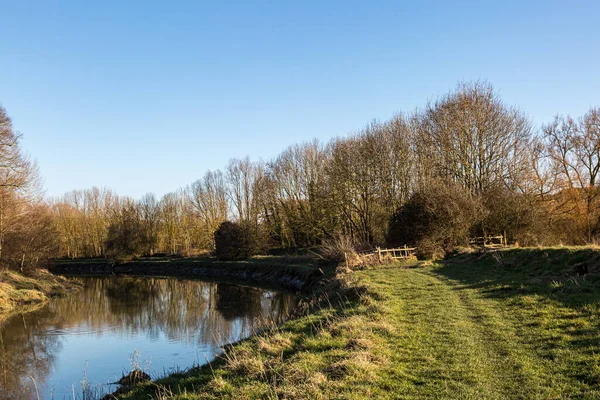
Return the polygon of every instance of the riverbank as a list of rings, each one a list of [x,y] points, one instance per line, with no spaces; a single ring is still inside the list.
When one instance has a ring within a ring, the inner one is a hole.
[[[513,249],[481,254],[466,254],[435,263],[396,264],[358,271],[343,278],[352,286],[363,285],[367,291],[360,297],[331,296],[319,309],[229,347],[221,357],[209,365],[141,384],[132,391],[119,395],[121,399],[163,398],[192,399],[241,398],[349,399],[402,397],[409,398],[596,398],[600,396],[600,252],[592,248],[550,248],[546,249]]]
[[[68,292],[79,288],[78,284],[67,279],[67,278],[54,275],[45,270],[39,270],[30,276],[26,276],[13,271],[4,271],[0,273],[0,321],[15,312],[24,311],[42,304],[51,297],[64,295]]]
[[[72,260],[56,260],[50,268],[52,273],[71,276],[86,275],[105,275],[166,276],[188,278],[207,278],[225,280],[229,282],[261,285],[302,292],[311,292],[328,279],[335,276],[335,265],[318,263],[315,259],[304,257],[262,256],[243,261],[219,261],[212,257],[189,258],[163,257],[152,257],[144,258],[134,261],[116,264],[104,259]]]

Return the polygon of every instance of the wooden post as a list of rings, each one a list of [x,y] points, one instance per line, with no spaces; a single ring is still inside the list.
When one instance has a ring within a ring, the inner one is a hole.
[[[377,249],[379,262],[383,261],[382,260],[381,251],[380,247],[375,248]]]

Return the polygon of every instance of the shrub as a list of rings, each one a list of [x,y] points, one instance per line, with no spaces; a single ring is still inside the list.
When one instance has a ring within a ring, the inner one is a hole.
[[[132,205],[127,205],[118,213],[109,227],[107,238],[105,245],[107,255],[120,262],[134,259],[144,254],[145,244],[141,221],[137,209]]]
[[[215,243],[215,255],[220,260],[240,260],[248,258],[252,255],[251,247],[248,240],[247,232],[240,224],[228,221],[224,221],[218,228],[214,235]]]
[[[533,199],[525,195],[513,192],[501,187],[494,187],[487,190],[482,197],[486,212],[476,235],[481,236],[485,234],[499,235],[506,234],[509,241],[513,242],[517,241],[529,245],[536,245],[542,243],[555,243],[559,241],[554,238],[548,223],[548,219],[543,209],[534,203]],[[577,236],[572,234],[571,239]]]
[[[429,239],[425,238],[418,242],[418,246],[415,255],[419,260],[435,260],[444,258],[448,253],[451,249],[445,249],[441,244]]]
[[[424,258],[433,258],[452,251],[455,246],[467,244],[470,232],[473,226],[481,220],[483,213],[482,207],[478,199],[462,188],[454,185],[437,183],[413,194],[406,204],[399,209],[392,217],[389,222],[388,237],[388,246],[409,245],[419,247],[419,257]]]
[[[17,223],[9,229],[5,230],[2,248],[2,256],[0,260],[0,271],[5,268],[9,268],[15,270],[28,274],[34,274],[36,269],[44,267],[49,256],[56,254],[58,248],[57,233],[50,214],[48,208],[40,204],[33,204],[24,206],[23,214],[12,221]]]

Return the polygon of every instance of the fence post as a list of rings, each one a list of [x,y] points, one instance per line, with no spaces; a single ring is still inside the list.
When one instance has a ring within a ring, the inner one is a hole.
[[[377,247],[378,257],[380,263],[382,260],[381,252],[381,248],[379,247]]]

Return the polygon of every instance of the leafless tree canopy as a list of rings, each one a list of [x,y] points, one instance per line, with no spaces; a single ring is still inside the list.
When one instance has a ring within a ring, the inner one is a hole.
[[[505,104],[487,82],[460,83],[453,91],[411,113],[399,113],[387,121],[373,121],[356,133],[324,143],[314,141],[292,145],[268,162],[255,162],[247,158],[230,160],[224,170],[209,171],[187,187],[157,198],[151,193],[137,200],[122,197],[108,189],[96,188],[74,191],[51,201],[40,200],[36,166],[20,150],[19,139],[5,110],[0,107],[0,258],[5,266],[21,268],[49,257],[106,257],[117,251],[145,254],[168,253],[192,254],[215,250],[215,232],[227,221],[235,222],[250,255],[273,247],[298,248],[318,246],[331,239],[346,237],[352,242],[366,246],[420,242],[424,246],[462,245],[470,235],[506,235],[510,240],[526,244],[582,243],[596,242],[600,234],[600,108],[592,108],[580,118],[560,115],[537,130],[519,108]],[[460,203],[473,212],[463,213],[453,207]],[[120,243],[115,237],[125,238],[132,243]],[[416,238],[414,232],[431,232]],[[424,219],[410,217],[420,212]]]
[[[0,268],[14,267],[22,270],[38,263],[41,258],[47,258],[49,253],[53,250],[57,236],[54,231],[52,217],[46,205],[39,201],[41,195],[38,175],[37,166],[22,154],[20,147],[20,135],[13,130],[12,122],[4,108],[0,106]]]

